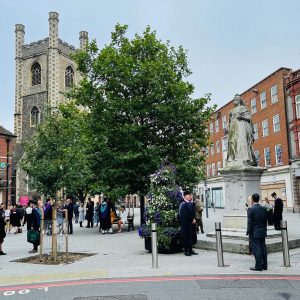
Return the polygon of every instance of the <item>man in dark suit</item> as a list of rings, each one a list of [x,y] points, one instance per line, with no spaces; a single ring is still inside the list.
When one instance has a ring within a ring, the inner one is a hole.
[[[282,219],[283,205],[283,200],[278,197],[277,196],[275,192],[274,192],[270,195],[275,199],[274,203],[273,220],[275,230],[280,230],[280,223]]]
[[[88,223],[86,227],[87,228],[91,228],[89,227],[93,228],[93,224],[94,210],[94,202],[90,199],[92,198],[88,198],[88,202],[86,206],[86,215],[87,223]]]
[[[197,253],[192,250],[193,240],[193,233],[195,229],[196,220],[195,219],[195,212],[194,205],[192,201],[192,195],[190,191],[185,191],[184,194],[184,201],[180,204],[179,211],[179,215],[181,227],[181,231],[183,240],[183,244],[186,256],[196,255],[199,253]]]
[[[257,271],[262,271],[262,269],[267,270],[268,265],[267,262],[267,253],[265,239],[267,235],[267,213],[266,209],[259,204],[260,196],[256,193],[252,195],[252,207],[247,210],[248,217],[247,232],[246,234],[250,236],[249,237],[255,258],[256,263],[254,268],[250,268],[250,270]]]

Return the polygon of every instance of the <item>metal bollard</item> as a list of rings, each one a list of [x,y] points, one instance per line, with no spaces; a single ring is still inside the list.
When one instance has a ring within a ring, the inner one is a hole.
[[[284,266],[286,267],[290,267],[290,260],[289,251],[288,238],[287,225],[287,221],[285,221],[281,220],[281,228],[282,238],[283,252],[283,256]]]
[[[156,223],[152,223],[151,226],[152,235],[151,236],[152,256],[152,268],[158,268],[158,256],[157,239],[157,225]]]
[[[223,250],[222,242],[221,227],[221,223],[219,222],[215,222],[216,239],[217,255],[218,263],[218,267],[224,267]]]

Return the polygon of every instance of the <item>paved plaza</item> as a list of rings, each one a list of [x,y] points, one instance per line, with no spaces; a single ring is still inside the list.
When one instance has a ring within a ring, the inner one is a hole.
[[[98,231],[98,227],[90,228],[80,228],[78,224],[74,224],[74,234],[69,236],[69,252],[95,253],[95,255],[67,265],[40,265],[12,262],[13,260],[29,256],[28,251],[32,249],[31,244],[26,242],[26,230],[21,234],[7,234],[3,249],[9,254],[1,257],[0,272],[0,286],[15,284],[27,284],[32,283],[76,279],[110,278],[129,277],[159,276],[192,275],[241,275],[254,274],[248,269],[254,265],[254,256],[247,255],[224,253],[224,261],[227,267],[218,267],[216,252],[197,249],[199,255],[187,257],[181,253],[165,255],[159,253],[158,262],[158,269],[152,269],[152,255],[144,250],[144,240],[139,237],[137,231],[139,219],[139,212],[136,208],[135,215],[135,231],[116,233],[118,229],[114,228],[114,234],[107,234],[103,235]],[[258,275],[300,275],[300,248],[290,250],[291,267],[287,268],[283,267],[283,252],[273,253],[268,256],[269,268]],[[288,223],[289,237],[299,237],[300,233],[299,227],[300,221],[300,214],[285,213],[284,218]],[[204,211],[204,226],[205,232],[213,231],[215,221],[222,221],[223,209],[209,209],[209,218],[207,219]],[[64,236],[58,236],[60,252],[64,249]],[[50,251],[50,239],[46,237],[45,244],[46,251]]]

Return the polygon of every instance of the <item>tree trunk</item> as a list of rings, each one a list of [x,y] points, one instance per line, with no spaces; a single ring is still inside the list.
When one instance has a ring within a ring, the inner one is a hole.
[[[145,199],[144,194],[140,194],[140,224],[142,225],[146,223],[145,220],[144,214],[145,208]]]

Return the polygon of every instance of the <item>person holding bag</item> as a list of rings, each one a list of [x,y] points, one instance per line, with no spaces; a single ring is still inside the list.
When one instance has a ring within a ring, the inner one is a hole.
[[[33,249],[28,252],[31,253],[36,253],[38,249],[38,245],[40,244],[40,231],[41,213],[39,212],[39,208],[36,207],[37,203],[35,202],[33,202],[32,217],[32,229],[28,231],[27,236],[27,241],[33,244]]]

